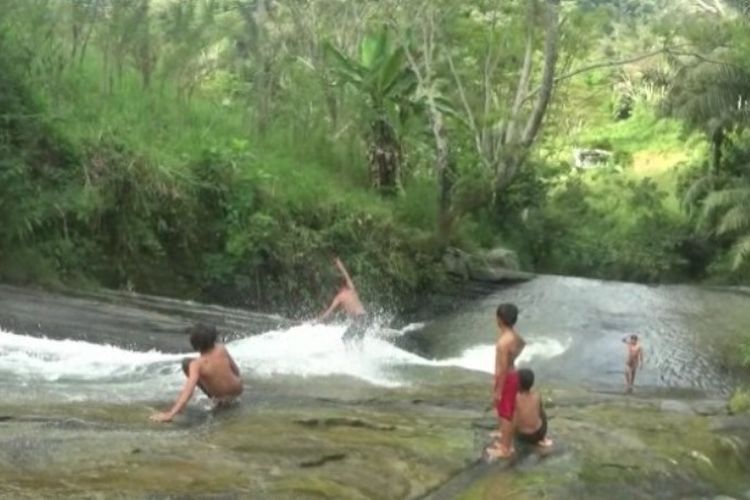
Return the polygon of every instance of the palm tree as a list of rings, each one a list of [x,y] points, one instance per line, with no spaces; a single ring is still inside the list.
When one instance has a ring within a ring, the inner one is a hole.
[[[668,114],[682,119],[689,130],[703,130],[710,145],[710,157],[702,176],[693,182],[685,194],[683,204],[689,212],[696,208],[700,208],[697,219],[700,228],[720,240],[733,242],[733,267],[737,269],[750,259],[750,172],[744,167],[745,159],[739,159],[725,153],[747,149],[742,143],[735,140],[750,124],[750,72],[741,52],[728,52],[720,47],[707,55],[682,63],[672,84],[664,103]]]
[[[746,180],[743,184],[713,192],[706,197],[703,206],[702,223],[713,227],[713,232],[716,236],[730,238],[733,243],[732,251],[733,257],[733,268],[737,269],[750,260],[750,185]]]
[[[387,29],[383,28],[376,36],[365,36],[360,46],[360,55],[358,60],[348,57],[331,45],[327,45],[328,52],[335,61],[335,71],[342,81],[354,88],[365,101],[368,112],[367,140],[368,144],[368,159],[371,181],[374,187],[386,193],[393,193],[399,188],[402,153],[402,148],[399,128],[414,104],[411,99],[417,86],[417,81],[408,64],[404,47],[394,47]]]
[[[713,173],[718,173],[721,168],[722,155],[728,135],[741,130],[750,124],[750,71],[731,63],[705,62],[683,66],[677,75],[665,101],[667,114],[683,119],[689,129],[705,131],[711,146],[711,157],[710,168]]]

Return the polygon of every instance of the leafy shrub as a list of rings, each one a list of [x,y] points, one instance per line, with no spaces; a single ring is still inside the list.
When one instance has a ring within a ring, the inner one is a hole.
[[[750,391],[745,389],[737,388],[734,392],[732,396],[729,401],[729,409],[730,413],[734,414],[738,414],[746,412],[750,409]]]

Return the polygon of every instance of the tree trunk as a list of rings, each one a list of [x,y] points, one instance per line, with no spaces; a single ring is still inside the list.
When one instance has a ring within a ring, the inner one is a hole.
[[[521,135],[518,140],[505,144],[496,168],[495,189],[494,199],[496,203],[500,200],[502,192],[508,187],[522,166],[540,130],[551,99],[555,81],[555,72],[558,58],[559,34],[560,0],[547,0],[545,8],[545,29],[544,60],[541,84],[526,124]],[[528,84],[523,75],[519,84],[524,86]]]
[[[455,176],[455,165],[451,157],[448,142],[446,137],[443,116],[436,107],[433,98],[429,99],[432,128],[436,150],[436,175],[438,186],[437,236],[439,245],[444,246],[448,245],[454,219],[454,214],[452,208],[452,195]]]
[[[383,119],[377,119],[372,125],[369,152],[370,179],[373,187],[385,194],[395,194],[399,186],[399,181],[401,157],[401,148],[395,132],[389,123]]]
[[[720,126],[711,133],[711,158],[710,169],[713,174],[719,174],[722,158],[722,148],[725,137],[724,128]]]

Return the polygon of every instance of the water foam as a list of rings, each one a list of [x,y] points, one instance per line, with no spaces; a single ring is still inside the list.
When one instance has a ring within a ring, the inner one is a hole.
[[[429,364],[428,360],[398,348],[375,334],[376,328],[365,336],[361,345],[348,345],[342,340],[346,327],[341,325],[313,325],[307,324],[284,330],[269,332],[262,335],[250,337],[232,342],[229,347],[240,366],[257,375],[268,377],[277,374],[295,375],[305,377],[335,375],[348,375],[379,385],[392,386],[401,384],[393,370],[400,365]]]
[[[98,344],[74,340],[58,340],[20,335],[0,330],[0,373],[9,373],[20,377],[34,380],[57,381],[63,379],[67,381],[85,381],[107,379],[129,378],[140,375],[149,376],[149,369],[175,366],[175,360],[180,359],[181,355],[167,354],[154,350],[143,352],[129,350],[110,345]]]
[[[494,373],[496,348],[494,344],[474,346],[465,350],[460,356],[442,361],[441,364],[460,367],[471,370],[490,373]],[[556,357],[564,353],[570,346],[572,339],[567,338],[564,342],[557,339],[544,337],[529,339],[525,348],[517,360],[517,366],[529,365],[532,361],[550,359]]]
[[[380,386],[397,386],[404,383],[397,369],[407,365],[442,367],[457,367],[492,373],[494,366],[494,345],[473,346],[454,359],[429,360],[401,349],[386,340],[420,326],[411,325],[400,331],[386,330],[375,327],[363,339],[361,347],[348,345],[343,340],[346,325],[303,324],[289,329],[274,331],[233,341],[228,344],[229,350],[246,376],[267,378],[279,375],[314,377],[337,375],[351,376]],[[35,381],[64,387],[70,398],[96,397],[113,392],[121,399],[149,396],[173,390],[182,383],[183,378],[178,361],[186,354],[168,354],[157,351],[132,351],[114,346],[71,340],[57,340],[19,335],[0,330],[0,374],[9,374],[17,386],[33,387]],[[568,345],[553,339],[531,339],[520,359],[521,364],[537,359],[551,358],[564,352]]]

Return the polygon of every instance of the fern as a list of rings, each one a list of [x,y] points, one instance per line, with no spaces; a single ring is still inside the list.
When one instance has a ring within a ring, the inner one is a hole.
[[[734,270],[736,270],[743,266],[750,258],[750,234],[740,239],[738,242],[736,242],[732,249],[733,257],[732,265]]]
[[[735,234],[745,232],[750,232],[750,205],[736,205],[728,210],[722,217],[716,231],[718,235]]]

